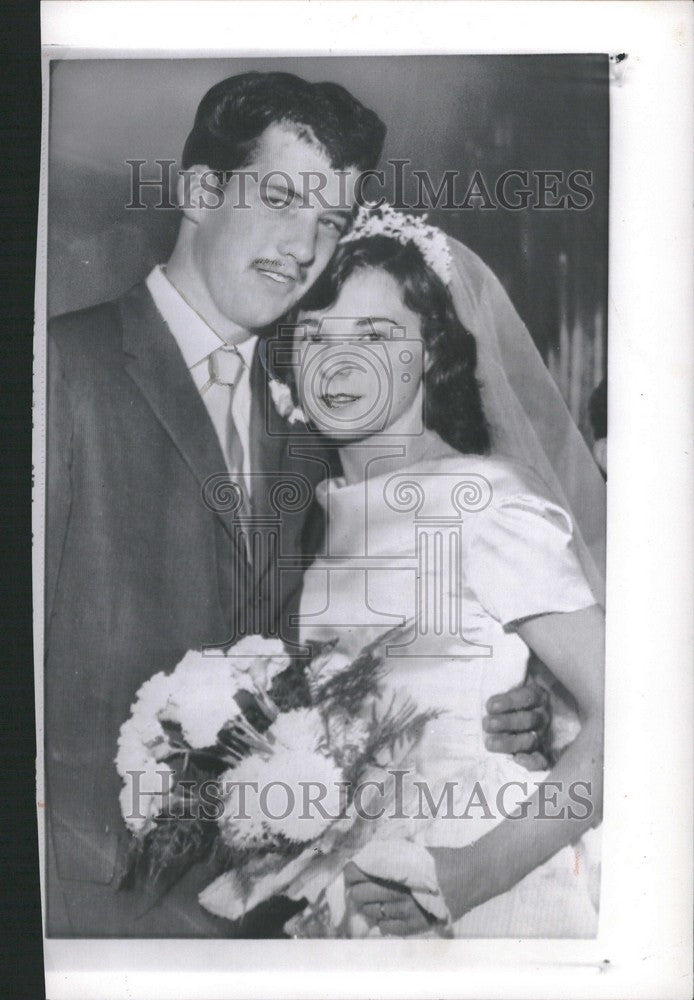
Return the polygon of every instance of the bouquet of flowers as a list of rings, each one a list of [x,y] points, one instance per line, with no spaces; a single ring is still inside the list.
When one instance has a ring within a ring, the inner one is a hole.
[[[401,762],[437,710],[420,711],[407,697],[380,698],[385,645],[394,636],[391,631],[364,648],[353,662],[335,649],[336,640],[314,645],[311,658],[289,657],[280,641],[248,636],[226,651],[189,652],[170,674],[159,673],[142,685],[120,733],[116,765],[123,782],[120,809],[133,838],[125,883],[138,877],[167,884],[197,861],[210,861],[218,876],[198,899],[211,913],[234,920],[277,892],[317,904],[347,861],[374,836],[376,825],[354,808],[354,791]]]

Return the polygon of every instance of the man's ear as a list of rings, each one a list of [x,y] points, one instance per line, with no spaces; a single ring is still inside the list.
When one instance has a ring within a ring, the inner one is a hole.
[[[178,204],[186,218],[195,224],[199,223],[202,213],[211,209],[218,208],[223,204],[224,197],[223,184],[218,174],[203,164],[195,164],[187,169],[179,171],[177,186]]]

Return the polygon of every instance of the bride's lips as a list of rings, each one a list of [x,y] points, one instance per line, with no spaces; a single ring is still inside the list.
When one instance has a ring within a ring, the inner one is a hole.
[[[341,407],[357,401],[363,397],[361,395],[345,393],[338,393],[334,394],[324,394],[320,397],[324,404],[330,409]]]

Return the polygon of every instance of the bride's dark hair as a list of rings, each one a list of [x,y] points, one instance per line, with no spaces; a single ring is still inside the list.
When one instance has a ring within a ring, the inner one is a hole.
[[[488,453],[490,446],[490,433],[483,409],[479,384],[476,378],[477,346],[474,337],[460,322],[446,287],[439,277],[426,263],[420,251],[413,242],[404,245],[386,235],[351,241],[339,247],[331,263],[300,303],[300,310],[313,311],[330,308],[336,301],[345,281],[360,271],[379,269],[391,275],[401,287],[405,305],[421,318],[421,333],[430,361],[425,377],[425,424],[461,453]]]

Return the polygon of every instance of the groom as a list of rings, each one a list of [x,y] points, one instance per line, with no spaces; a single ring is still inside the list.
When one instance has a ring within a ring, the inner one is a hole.
[[[254,624],[270,631],[296,607],[301,575],[283,574],[280,601],[273,600],[273,554],[262,533],[277,529],[272,486],[295,473],[312,475],[287,456],[288,425],[272,410],[258,334],[296,304],[324,269],[351,220],[358,174],[376,166],[386,130],[377,117],[336,84],[311,84],[290,75],[249,73],[222,81],[203,98],[184,149],[180,231],[171,259],[120,299],[56,319],[49,330],[47,447],[48,451],[45,602],[46,645],[45,690],[47,822],[47,932],[49,936],[158,937],[229,936],[230,926],[201,910],[196,897],[211,875],[198,865],[162,897],[143,889],[116,892],[128,846],[118,804],[120,785],[114,764],[118,733],[139,686],[156,672],[171,669],[189,648],[223,645]],[[533,749],[534,732],[546,722],[538,696],[528,689],[504,696],[498,705],[496,748],[508,752]],[[221,472],[250,485],[245,501],[260,525],[259,546],[239,535],[233,512],[211,499],[209,489]],[[286,913],[276,904],[247,923],[242,936],[275,935]],[[282,553],[300,555],[305,512],[282,518]]]

